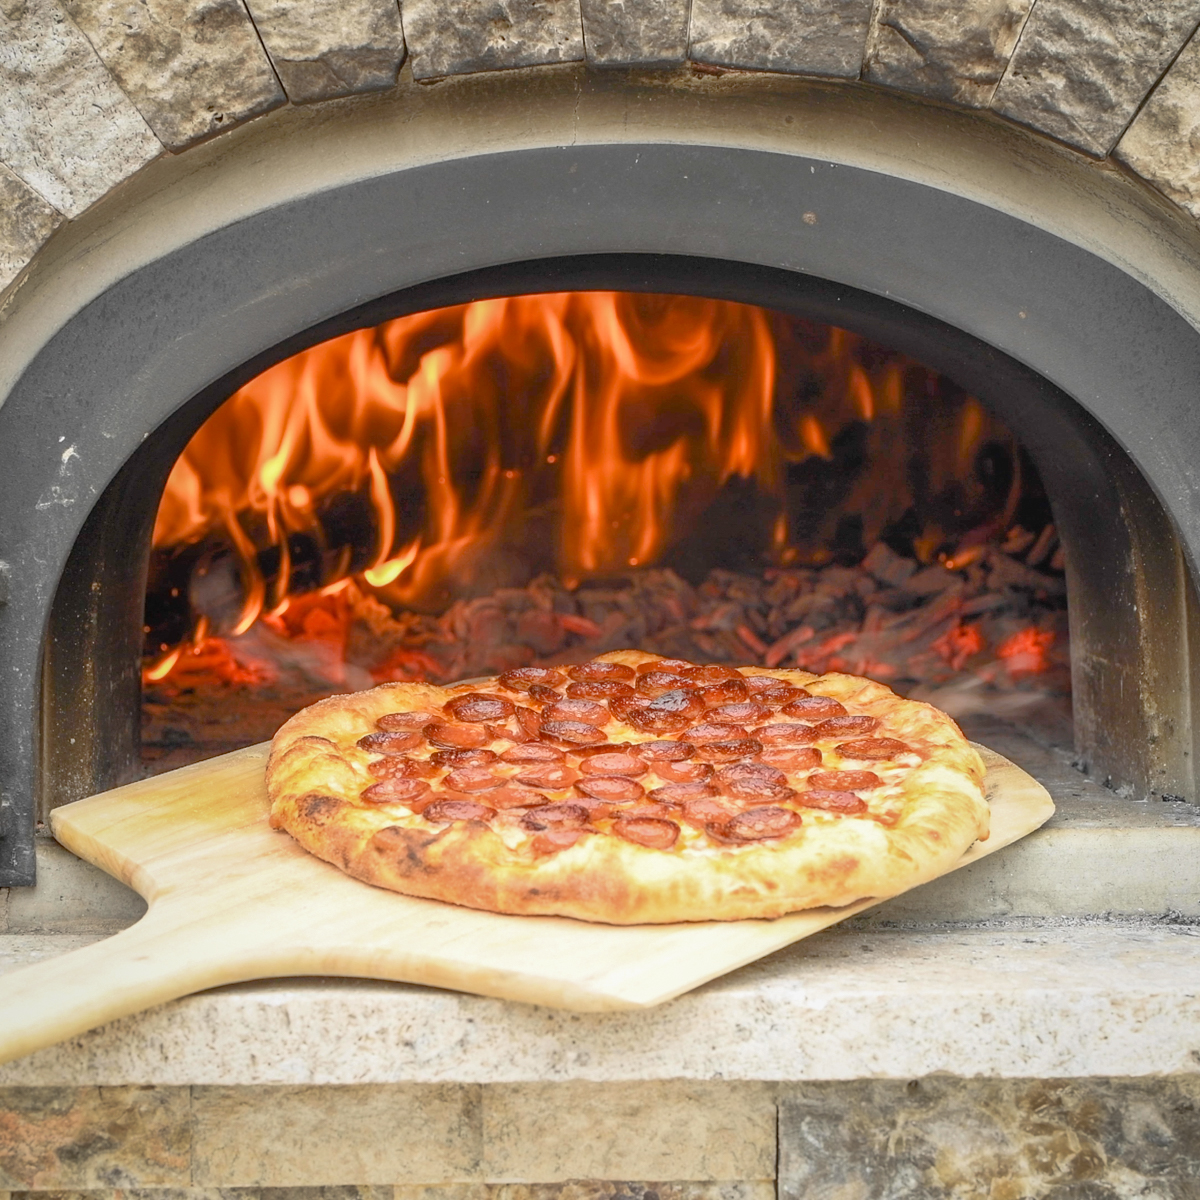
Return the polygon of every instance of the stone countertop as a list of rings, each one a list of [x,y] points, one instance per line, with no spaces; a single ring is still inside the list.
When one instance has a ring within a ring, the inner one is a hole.
[[[0,1067],[0,1085],[296,1084],[552,1082],[686,1079],[796,1081],[915,1077],[934,1073],[1008,1077],[1133,1076],[1200,1071],[1200,928],[1160,921],[1056,921],[892,931],[846,928],[830,930],[654,1009],[614,1014],[573,1013],[406,985],[329,979],[294,979],[224,987],[164,1005]],[[94,940],[77,936],[0,936],[0,971]]]

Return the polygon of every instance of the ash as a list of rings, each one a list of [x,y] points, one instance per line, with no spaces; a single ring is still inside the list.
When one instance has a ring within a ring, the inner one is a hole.
[[[211,638],[188,650],[168,677],[145,686],[143,711],[143,765],[150,775],[268,739],[292,712],[323,697],[388,681],[453,682],[530,664],[553,665],[583,661],[607,650],[632,647],[700,662],[851,672],[877,679],[904,695],[931,702],[967,724],[982,713],[1035,732],[1039,741],[1070,746],[1070,671],[1065,578],[1052,529],[1038,537],[1017,528],[1001,546],[977,546],[946,564],[923,565],[878,541],[857,566],[779,567],[752,574],[716,569],[695,587],[670,569],[646,568],[569,588],[556,576],[542,574],[523,588],[509,587],[453,603],[441,616],[393,611],[353,582],[295,598],[282,615],[259,621],[241,637]]]

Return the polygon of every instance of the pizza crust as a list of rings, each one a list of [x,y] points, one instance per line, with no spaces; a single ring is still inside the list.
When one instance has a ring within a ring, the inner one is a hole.
[[[615,924],[648,924],[775,917],[804,908],[845,905],[865,897],[889,897],[947,871],[989,826],[981,760],[950,718],[928,705],[900,698],[883,685],[853,676],[746,667],[742,675],[767,675],[841,701],[853,712],[878,717],[885,724],[879,733],[904,741],[923,756],[918,765],[891,771],[897,780],[885,789],[891,823],[804,810],[800,827],[781,839],[723,846],[693,835],[670,850],[651,849],[605,833],[592,833],[558,853],[537,855],[507,826],[499,832],[483,820],[463,820],[440,826],[396,805],[372,806],[358,800],[363,789],[375,781],[366,768],[371,756],[355,744],[385,712],[438,711],[456,695],[479,687],[442,688],[431,684],[394,684],[322,701],[296,714],[277,733],[266,772],[272,825],[290,833],[303,848],[364,882],[400,892],[502,913],[563,916]],[[615,742],[654,740],[613,719],[604,729]],[[659,656],[620,650],[599,658],[633,667]]]

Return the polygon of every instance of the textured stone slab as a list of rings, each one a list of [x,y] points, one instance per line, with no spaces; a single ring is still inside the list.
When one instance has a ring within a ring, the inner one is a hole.
[[[1191,39],[1142,108],[1115,149],[1115,156],[1164,194],[1200,218],[1200,38],[1199,34]]]
[[[162,151],[162,147],[81,34],[54,0],[20,0],[0,5],[0,160],[54,208],[73,217]]]
[[[584,51],[579,0],[406,0],[402,8],[405,34],[415,79],[427,79],[472,72],[583,60]]]
[[[855,78],[860,73],[871,11],[871,0],[789,0],[768,6],[754,0],[692,0],[689,58],[695,61],[736,68]]]
[[[302,103],[386,89],[394,85],[406,52],[397,0],[310,0],[302,5],[289,0],[248,0],[249,11],[290,101]]]
[[[618,1014],[577,1014],[397,984],[330,980],[304,980],[249,984],[197,995],[118,1022],[0,1067],[0,1085],[127,1084],[518,1083],[546,1081],[903,1079],[933,1072],[1014,1077],[1127,1076],[1200,1071],[1200,928],[1166,924],[1066,925],[889,933],[849,929],[823,934],[656,1009]]]
[[[1154,84],[1200,21],[1200,3],[1188,0],[1039,0],[1025,25],[1017,47],[991,104],[996,111],[1097,156],[1108,154]]]
[[[581,0],[583,30],[587,61],[601,66],[681,64],[687,57],[688,31],[688,0]]]
[[[175,151],[284,103],[286,98],[241,0],[153,0],[131,5],[122,0],[64,0],[64,6],[95,48],[109,70],[162,142]]]
[[[191,1138],[188,1089],[166,1089],[65,1087],[0,1090],[0,1189],[75,1189],[186,1186],[190,1181]]]
[[[0,291],[9,285],[28,263],[63,219],[61,214],[10,170],[0,165]]]
[[[246,1088],[192,1088],[193,1152],[191,1181],[201,1186],[323,1186],[351,1181],[374,1185],[402,1182],[431,1182],[477,1179],[483,1153],[479,1088],[436,1085],[370,1087],[250,1089]]]
[[[873,15],[864,65],[864,79],[898,89],[931,96],[974,107],[988,106],[1012,54],[1034,0],[879,0]]]
[[[813,1197],[920,1197],[924,1200],[953,1200],[968,1196],[1009,1197],[1170,1198],[1195,1196],[1200,1172],[1200,1077],[1153,1080],[1016,1081],[924,1079],[907,1082],[810,1085],[780,1101],[779,1200],[808,1200]]]
[[[567,1183],[472,1183],[437,1186],[398,1185],[391,1200],[776,1200],[774,1181],[770,1181],[664,1182],[632,1182],[623,1178],[619,1181],[575,1179]],[[281,1196],[272,1200],[287,1200]]]
[[[578,1178],[618,1179],[630,1175],[644,1178],[672,1174],[700,1181],[730,1179],[773,1180],[776,1154],[776,1107],[772,1090],[765,1084],[645,1082],[491,1085],[481,1088],[483,1116],[483,1178],[499,1181],[554,1181]]]

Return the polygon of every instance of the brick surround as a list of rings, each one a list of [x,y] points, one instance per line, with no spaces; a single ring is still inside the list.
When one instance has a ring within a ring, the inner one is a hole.
[[[162,154],[177,154],[270,110],[290,104],[323,103],[394,88],[402,69],[420,83],[468,73],[584,61],[591,67],[650,68],[684,82],[697,72],[769,72],[840,80],[847,89],[871,85],[996,114],[1059,141],[1103,168],[1129,171],[1193,215],[1200,218],[1200,164],[1192,148],[1200,126],[1200,5],[1193,0],[796,0],[772,6],[738,0],[649,0],[635,6],[610,0],[408,0],[321,0],[301,5],[278,0],[160,0],[131,8],[112,0],[29,0],[0,9],[0,288],[14,285],[53,233]]]

